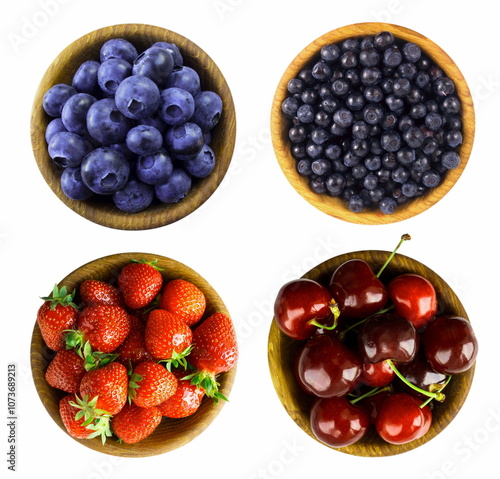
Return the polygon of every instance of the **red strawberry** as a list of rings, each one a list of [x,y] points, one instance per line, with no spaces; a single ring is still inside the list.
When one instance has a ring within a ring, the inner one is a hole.
[[[164,287],[160,298],[159,307],[168,311],[179,317],[191,326],[198,322],[202,317],[205,311],[206,305],[206,298],[203,292],[197,286],[192,283],[182,279],[175,279],[167,283]]]
[[[76,325],[78,314],[77,305],[73,302],[75,291],[68,293],[65,286],[60,288],[55,284],[51,296],[40,298],[45,301],[39,309],[37,313],[37,321],[42,337],[49,348],[56,351],[66,348],[64,338],[67,330],[72,328]]]
[[[133,262],[128,264],[122,268],[118,276],[118,286],[123,295],[124,301],[129,308],[138,309],[148,305],[157,295],[160,291],[163,283],[163,279],[158,267],[155,266],[156,262],[143,262]]]
[[[112,362],[98,369],[88,371],[82,379],[80,385],[80,394],[84,399],[91,400],[97,398],[96,407],[101,410],[105,411],[111,415],[117,414],[122,408],[127,401],[128,389],[128,374],[125,366],[117,362]]]
[[[171,418],[180,418],[187,417],[193,414],[198,410],[205,393],[203,389],[194,385],[188,380],[182,379],[185,375],[185,373],[181,371],[174,371],[175,376],[178,378],[178,386],[176,392],[164,402],[157,406],[163,416]]]
[[[133,370],[129,385],[129,397],[138,407],[149,407],[156,406],[165,401],[175,393],[178,382],[176,376],[165,368],[164,366],[153,361],[146,361],[137,365]]]
[[[124,306],[124,302],[120,292],[116,287],[104,281],[98,280],[90,279],[82,282],[79,288],[80,299],[83,305],[87,306],[97,304],[107,304]]]
[[[185,377],[191,379],[192,383],[203,388],[208,396],[216,399],[221,398],[226,400],[222,394],[218,392],[218,384],[215,377],[220,373],[228,371],[236,364],[238,357],[238,351],[236,337],[232,322],[229,317],[222,313],[216,312],[202,322],[193,332],[193,343],[194,347],[190,355],[190,363],[198,372]]]
[[[144,361],[153,359],[146,347],[145,340],[145,325],[135,316],[130,316],[131,328],[129,333],[123,342],[113,353],[118,354],[117,362],[118,361],[128,367],[130,365],[134,366]]]
[[[84,365],[84,360],[73,350],[59,350],[48,366],[46,372],[45,377],[49,385],[53,387],[64,391],[68,393],[77,393],[79,390],[79,386],[82,379],[86,372]]]
[[[167,360],[175,366],[180,365],[186,367],[186,356],[191,352],[192,332],[188,325],[178,317],[167,311],[160,309],[156,309],[150,312],[146,325],[145,336],[146,347],[150,353],[155,359],[162,360]]]
[[[156,428],[160,423],[162,418],[161,412],[155,407],[143,408],[133,404],[126,404],[120,412],[112,418],[111,425],[114,432],[119,439],[128,444],[135,444],[153,433]]]

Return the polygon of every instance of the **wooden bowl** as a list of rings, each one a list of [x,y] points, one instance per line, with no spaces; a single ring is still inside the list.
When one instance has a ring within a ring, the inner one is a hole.
[[[196,413],[190,417],[179,419],[164,418],[153,434],[136,444],[119,443],[115,438],[109,438],[103,446],[100,438],[90,439],[78,439],[70,438],[85,446],[100,452],[121,457],[142,457],[162,454],[187,444],[205,430],[218,415],[225,402],[221,400],[216,403],[210,398],[205,397]],[[177,278],[181,278],[194,283],[203,291],[207,300],[207,306],[204,318],[215,312],[229,314],[222,300],[208,282],[192,269],[172,259],[144,253],[124,253],[104,257],[90,262],[73,271],[60,282],[59,286],[66,286],[70,292],[88,278],[109,281],[116,279],[119,270],[133,259],[158,260],[157,265],[164,269],[161,272],[165,282]],[[67,434],[59,414],[58,402],[66,393],[49,386],[45,379],[45,371],[55,353],[47,348],[42,338],[38,325],[35,322],[31,343],[31,366],[33,377],[38,394],[48,413],[61,429]],[[218,378],[222,394],[228,397],[234,381],[236,371],[235,367],[226,373],[221,373]]]
[[[293,59],[280,80],[272,103],[271,124],[271,137],[276,156],[283,173],[294,188],[305,200],[326,214],[345,221],[358,224],[385,224],[398,222],[422,213],[443,198],[458,180],[467,164],[472,148],[475,130],[475,117],[472,98],[464,77],[452,59],[437,45],[419,33],[397,25],[373,22],[375,23],[360,23],[342,27],[322,35],[307,46]],[[455,83],[457,94],[462,104],[463,142],[458,150],[461,157],[461,163],[458,168],[448,171],[444,180],[438,187],[430,190],[423,196],[398,207],[395,213],[387,215],[380,212],[366,209],[360,213],[351,212],[343,200],[339,198],[316,194],[309,188],[307,179],[299,175],[296,169],[296,161],[291,155],[288,135],[287,120],[281,110],[281,104],[288,95],[287,88],[288,81],[296,76],[300,70],[317,56],[322,46],[341,41],[347,38],[372,35],[382,31],[391,31],[395,37],[418,44],[421,48]]]
[[[373,426],[361,440],[349,446],[338,448],[331,448],[347,454],[370,457],[389,456],[403,453],[418,447],[434,438],[454,419],[467,397],[474,375],[474,367],[459,375],[455,375],[443,391],[447,397],[443,403],[433,401],[433,421],[430,429],[422,438],[403,445],[391,445],[380,438]],[[270,330],[268,344],[268,358],[270,371],[275,389],[286,411],[299,427],[314,439],[316,439],[311,430],[309,419],[309,413],[313,399],[298,386],[293,373],[293,361],[305,342],[293,340],[281,332],[273,319]],[[385,283],[396,275],[408,272],[420,274],[432,282],[438,295],[439,307],[438,313],[454,314],[469,319],[459,299],[448,284],[439,276],[426,266],[411,258],[396,254],[381,276],[381,280]],[[367,261],[376,272],[382,266],[390,253],[383,251],[359,251],[338,256],[324,262],[308,272],[303,277],[316,280],[328,286],[331,275],[336,268],[346,260],[357,258]]]
[[[214,192],[222,180],[229,166],[234,148],[236,132],[236,124],[234,104],[230,90],[220,70],[210,57],[198,46],[186,38],[174,32],[159,27],[140,24],[120,24],[99,29],[87,34],[73,42],[60,53],[48,68],[41,81],[35,95],[31,116],[31,138],[34,155],[40,171],[51,189],[67,206],[85,218],[101,225],[118,229],[131,230],[141,230],[159,227],[172,223],[188,215],[204,203]],[[82,62],[91,59],[99,60],[99,49],[104,42],[115,37],[125,38],[134,44],[139,53],[159,40],[174,43],[180,48],[184,60],[184,64],[196,70],[200,77],[202,89],[215,91],[223,99],[223,111],[220,121],[213,131],[211,146],[216,155],[217,161],[214,171],[206,178],[194,181],[192,188],[188,195],[176,204],[166,204],[156,201],[144,211],[132,214],[124,212],[115,207],[110,198],[96,196],[86,201],[77,201],[69,199],[62,191],[60,184],[61,169],[55,165],[48,154],[45,138],[45,129],[51,118],[43,111],[42,104],[43,94],[56,83],[71,83],[72,77]]]

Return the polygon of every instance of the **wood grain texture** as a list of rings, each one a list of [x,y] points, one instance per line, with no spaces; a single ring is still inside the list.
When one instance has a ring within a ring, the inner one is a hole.
[[[118,443],[115,438],[109,439],[103,446],[100,439],[82,440],[68,437],[91,449],[107,454],[125,457],[141,457],[157,455],[173,450],[190,442],[207,428],[220,412],[226,401],[216,403],[205,396],[198,411],[190,417],[179,419],[164,418],[153,434],[139,443],[132,445]],[[87,279],[97,279],[114,282],[120,269],[134,259],[158,260],[157,265],[163,269],[162,274],[165,282],[177,278],[181,278],[194,283],[202,290],[207,299],[207,306],[204,318],[217,311],[230,315],[225,305],[217,293],[206,280],[188,266],[171,259],[160,256],[139,252],[111,255],[89,262],[71,273],[60,282],[59,286],[66,286],[70,291]],[[31,366],[34,382],[39,396],[48,413],[61,429],[67,434],[59,414],[58,402],[66,394],[49,386],[45,379],[46,368],[55,354],[46,347],[37,324],[35,323],[31,343]],[[236,375],[236,367],[218,377],[220,384],[220,391],[228,398]]]
[[[112,228],[127,230],[142,230],[160,227],[174,222],[188,215],[198,208],[213,194],[224,177],[231,161],[234,149],[236,133],[236,119],[233,99],[228,85],[222,73],[210,57],[199,47],[188,39],[174,32],[155,26],[139,24],[121,24],[103,28],[92,32],[80,38],[65,48],[48,68],[41,81],[36,92],[31,113],[31,139],[34,156],[41,173],[49,186],[59,199],[81,216],[95,223]],[[115,37],[125,38],[134,44],[139,53],[159,40],[175,43],[180,49],[184,59],[184,64],[196,70],[200,77],[202,89],[215,91],[223,99],[223,111],[220,121],[213,131],[211,146],[216,155],[217,161],[214,171],[206,178],[194,181],[190,194],[176,204],[164,204],[156,201],[145,211],[133,214],[123,212],[115,207],[109,197],[97,197],[84,201],[77,201],[67,198],[62,191],[59,180],[62,170],[54,164],[48,154],[45,138],[45,129],[51,118],[43,111],[42,104],[43,95],[50,87],[58,83],[71,83],[72,76],[84,60],[99,59],[99,50],[104,42]]]
[[[304,342],[291,339],[282,333],[273,319],[270,329],[268,344],[268,359],[271,376],[276,392],[286,411],[299,427],[315,440],[309,424],[309,413],[312,403],[312,398],[301,390],[295,380],[292,365]],[[351,455],[371,457],[396,455],[409,451],[426,443],[439,434],[455,417],[465,401],[472,383],[475,367],[454,377],[444,391],[447,399],[442,403],[433,400],[433,420],[430,430],[423,438],[404,445],[392,445],[383,441],[372,427],[365,437],[355,444],[341,448],[331,448]],[[439,307],[438,313],[453,314],[469,319],[459,299],[448,284],[439,276],[426,266],[411,258],[397,254],[383,273],[381,279],[385,283],[398,274],[410,272],[422,275],[432,282],[438,295]],[[327,285],[331,275],[338,266],[348,259],[359,258],[368,262],[376,272],[391,253],[383,251],[360,251],[339,256],[326,261],[303,276],[315,280]]]
[[[272,103],[271,120],[271,135],[276,157],[283,172],[290,183],[303,198],[318,209],[331,216],[352,223],[369,225],[395,223],[412,217],[425,211],[446,195],[458,180],[467,165],[472,149],[475,131],[475,116],[472,98],[466,81],[456,64],[438,45],[422,35],[409,29],[397,25],[376,23],[362,23],[346,26],[327,33],[313,41],[294,58],[280,80]],[[391,31],[395,37],[418,44],[425,53],[440,66],[455,83],[457,93],[462,103],[463,143],[458,150],[461,157],[461,164],[457,169],[449,171],[441,185],[431,190],[425,195],[399,207],[393,215],[386,215],[378,211],[364,211],[357,214],[350,211],[341,199],[315,193],[310,190],[307,180],[296,172],[296,161],[290,153],[287,122],[281,111],[281,104],[287,96],[287,83],[299,73],[301,69],[318,55],[322,46],[352,37],[376,34],[381,31]]]

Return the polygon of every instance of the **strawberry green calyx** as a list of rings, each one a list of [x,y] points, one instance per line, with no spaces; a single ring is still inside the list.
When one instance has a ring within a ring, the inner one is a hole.
[[[171,358],[157,361],[161,363],[164,363],[168,371],[171,371],[172,367],[177,368],[181,367],[186,370],[189,366],[186,358],[187,358],[193,349],[194,345],[190,345],[183,351],[179,353],[175,351],[172,354]]]
[[[163,268],[162,268],[158,266],[157,265],[158,260],[157,259],[150,261],[148,261],[144,259],[138,260],[132,259],[131,261],[132,263],[147,264],[159,271],[163,271]]]
[[[105,444],[107,437],[111,437],[112,435],[110,424],[111,415],[107,412],[96,407],[98,396],[89,401],[88,396],[81,398],[75,395],[76,402],[72,401],[68,404],[80,410],[75,414],[75,420],[78,421],[84,419],[82,426],[86,427],[90,432],[88,438],[89,439],[97,437],[101,437],[102,444]]]
[[[66,343],[66,349],[74,349],[77,354],[84,360],[84,366],[87,371],[93,370],[106,365],[106,364],[110,363],[119,357],[119,354],[113,353],[103,353],[99,351],[92,351],[89,341],[84,341],[83,333],[77,330],[68,330],[65,337]]]
[[[225,401],[229,401],[223,394],[219,392],[220,383],[216,380],[216,376],[212,373],[208,371],[198,371],[194,373],[189,375],[182,378],[184,380],[190,380],[191,384],[196,386],[199,389],[204,389],[206,396],[207,396],[213,399],[216,404],[220,399]]]
[[[77,309],[79,308],[77,304],[73,302],[76,290],[71,291],[69,294],[65,285],[60,288],[55,284],[50,296],[40,297],[42,300],[50,302],[50,309],[54,310],[58,304],[65,307],[68,306]]]
[[[137,373],[134,373],[130,374],[129,372],[130,376],[128,387],[128,401],[130,405],[135,398],[137,394],[137,390],[140,386],[139,382],[143,380],[143,376]]]

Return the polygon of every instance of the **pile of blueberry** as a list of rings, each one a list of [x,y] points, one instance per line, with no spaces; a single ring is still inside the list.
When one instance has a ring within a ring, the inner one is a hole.
[[[288,123],[288,134],[298,174],[307,177],[311,191],[344,199],[351,211],[358,213],[366,209],[379,210],[385,214],[394,213],[399,206],[439,185],[448,171],[458,167],[461,161],[459,150],[463,137],[461,114],[461,103],[456,93],[454,81],[414,43],[395,38],[391,32],[384,31],[375,35],[363,37],[352,37],[337,43],[323,46],[318,55],[287,83],[288,94],[281,106]]]
[[[72,78],[71,84],[55,84],[43,96],[43,109],[52,118],[45,131],[49,156],[62,169],[61,188],[65,195],[74,200],[86,200],[95,195],[110,196],[118,209],[131,213],[143,211],[155,201],[174,204],[187,195],[196,179],[207,177],[215,167],[216,157],[210,145],[211,133],[222,115],[223,104],[219,94],[202,88],[199,75],[193,68],[186,66],[178,46],[172,43],[156,42],[140,54],[132,43],[122,38],[114,38],[105,42],[100,49],[99,60],[88,60],[82,63]]]

